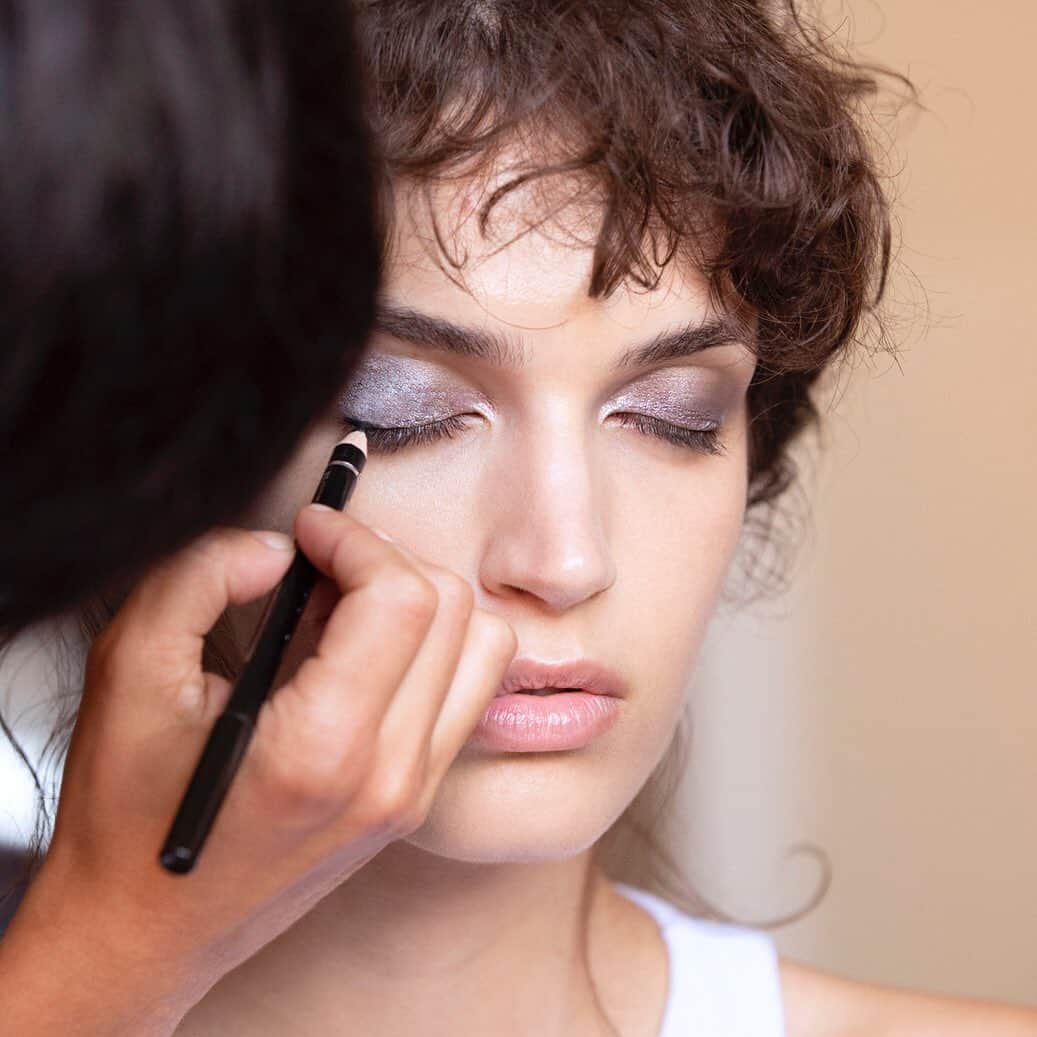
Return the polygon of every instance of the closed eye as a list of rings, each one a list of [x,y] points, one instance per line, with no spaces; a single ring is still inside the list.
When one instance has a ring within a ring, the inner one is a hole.
[[[623,425],[673,444],[712,456],[723,455],[724,448],[721,442],[719,425],[715,424],[701,428],[691,428],[675,424],[652,416],[630,412],[620,412],[613,415]]]
[[[368,441],[368,450],[373,453],[390,454],[411,446],[430,444],[444,438],[451,438],[468,427],[462,415],[454,415],[443,419],[411,426],[383,427],[377,426],[346,416],[343,420],[350,427],[362,430],[366,433]]]
[[[381,427],[349,417],[343,419],[348,426],[365,431],[368,438],[368,450],[374,453],[390,454],[412,446],[427,445],[445,438],[452,438],[469,427],[463,415],[453,415],[443,419],[411,426]],[[718,425],[702,428],[685,427],[644,414],[622,412],[614,415],[622,425],[678,446],[716,457],[724,452]]]

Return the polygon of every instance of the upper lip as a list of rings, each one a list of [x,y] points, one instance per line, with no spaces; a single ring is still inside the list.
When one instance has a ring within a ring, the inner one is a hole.
[[[616,672],[604,665],[588,659],[579,658],[561,662],[547,662],[529,658],[517,658],[508,666],[497,693],[498,696],[522,690],[531,690],[548,687],[567,688],[577,688],[593,694],[621,697],[626,695],[626,684]]]

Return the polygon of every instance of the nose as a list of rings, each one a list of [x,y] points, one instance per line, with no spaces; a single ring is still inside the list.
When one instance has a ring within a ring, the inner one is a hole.
[[[485,487],[484,500],[491,511],[487,542],[480,565],[480,583],[490,595],[528,597],[553,612],[564,612],[600,594],[615,582],[616,571],[607,533],[608,473],[597,471],[582,436],[560,433],[553,436],[543,427],[533,443],[526,439],[521,450],[511,450],[499,468],[485,476],[493,483]]]

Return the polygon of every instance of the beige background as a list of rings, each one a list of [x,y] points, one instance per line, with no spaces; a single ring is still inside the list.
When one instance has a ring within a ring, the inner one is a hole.
[[[1037,367],[1034,301],[1037,296],[1037,146],[1034,142],[1037,15],[1024,0],[991,4],[891,0],[831,6],[866,54],[912,76],[931,111],[901,118],[892,162],[905,168],[897,186],[903,241],[893,312],[902,320],[900,370],[884,358],[844,374],[820,459],[808,458],[812,524],[796,571],[796,593],[741,616],[721,616],[698,683],[696,755],[684,796],[691,822],[682,848],[689,870],[730,906],[754,918],[782,914],[808,897],[817,868],[801,858],[783,861],[783,850],[799,841],[811,841],[830,854],[834,883],[822,907],[778,936],[785,952],[856,977],[1037,1004]],[[928,298],[929,322],[917,310]]]
[[[901,369],[881,360],[844,378],[837,410],[828,420],[824,453],[808,457],[813,523],[796,570],[796,592],[746,612],[724,611],[715,626],[696,695],[697,742],[682,800],[687,823],[680,841],[681,858],[706,890],[743,915],[760,919],[793,909],[809,895],[817,872],[808,860],[782,858],[787,847],[809,840],[829,853],[835,879],[822,907],[778,935],[783,951],[851,976],[1037,1004],[1037,606],[1037,462],[1037,337],[1034,332],[1037,154],[1032,138],[1035,17],[1024,0],[988,5],[891,0],[882,7],[853,3],[853,34],[868,54],[912,75],[931,111],[902,120],[893,161],[906,166],[898,187],[905,245],[894,295],[903,320]],[[28,793],[8,761],[0,759],[0,839]],[[927,335],[918,307],[923,298],[913,278],[924,284],[932,313]]]

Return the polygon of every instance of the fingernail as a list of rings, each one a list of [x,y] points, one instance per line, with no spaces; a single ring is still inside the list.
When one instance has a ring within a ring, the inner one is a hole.
[[[392,543],[396,542],[390,535],[379,529],[374,527],[370,527],[372,532],[377,536],[385,541]]]
[[[279,532],[271,531],[252,531],[252,535],[267,546],[273,549],[281,551],[289,551],[294,549],[294,542],[291,537]]]
[[[334,511],[334,509],[327,505],[318,503],[312,503],[306,506],[308,510],[314,510],[324,512]]]

